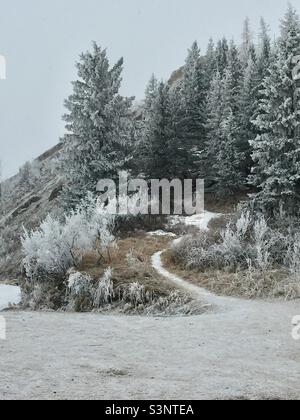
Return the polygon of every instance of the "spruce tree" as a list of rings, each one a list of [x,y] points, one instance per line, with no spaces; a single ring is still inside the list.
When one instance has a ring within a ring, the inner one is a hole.
[[[257,86],[256,71],[256,66],[251,57],[249,57],[247,66],[244,73],[241,86],[240,94],[238,102],[239,110],[238,114],[239,136],[238,146],[240,151],[243,153],[244,159],[241,163],[241,169],[245,178],[245,183],[247,183],[247,177],[250,175],[252,163],[252,157],[251,159],[252,149],[250,143],[256,136],[257,131],[253,123],[256,105],[256,95],[255,97]]]
[[[228,64],[228,55],[229,47],[226,38],[224,38],[218,42],[216,49],[217,68],[221,76],[224,76],[224,74]]]
[[[281,26],[281,35],[269,69],[269,73],[263,83],[263,97],[260,101],[260,111],[255,120],[255,124],[261,133],[252,143],[254,150],[253,157],[255,164],[251,181],[259,190],[255,197],[256,201],[265,209],[272,211],[282,202],[291,213],[299,203],[300,169],[300,136],[299,132],[300,114],[300,107],[299,100],[295,100],[295,94],[297,87],[297,81],[293,79],[294,57],[300,54],[300,23],[299,18],[295,10],[290,5]]]
[[[253,42],[253,35],[251,30],[250,21],[248,16],[244,22],[244,25],[242,35],[242,43],[240,51],[240,54],[241,62],[244,69],[248,65],[248,61],[250,57],[254,58],[253,55],[255,50]]]
[[[239,55],[238,49],[233,41],[231,41],[228,53],[228,62],[226,70],[228,70],[227,77],[231,76],[229,81],[228,79],[229,86],[229,90],[228,94],[230,95],[229,101],[230,99],[231,106],[235,115],[238,111],[238,100],[240,93],[243,73],[242,68],[242,64],[240,60]]]
[[[213,78],[208,96],[206,113],[207,117],[207,123],[206,127],[207,131],[207,138],[205,152],[204,157],[205,155],[205,174],[206,186],[208,187],[212,184],[216,183],[217,179],[213,163],[214,163],[219,150],[220,145],[221,141],[221,134],[220,129],[222,121],[222,86],[223,88],[222,78],[218,70]]]
[[[68,112],[64,117],[66,124],[67,133],[63,138],[65,153],[62,168],[68,183],[66,194],[67,205],[75,205],[88,191],[95,192],[98,181],[104,178],[116,179],[119,171],[125,168],[128,157],[130,125],[129,111],[133,100],[120,96],[119,91],[121,83],[121,75],[123,67],[123,59],[119,60],[112,68],[110,66],[106,51],[94,43],[92,52],[83,53],[77,65],[78,73],[78,80],[73,83],[73,93],[65,102],[65,106]]]
[[[172,116],[170,112],[169,91],[170,87],[162,82],[158,84],[156,93],[153,97],[153,101],[150,109],[146,113],[144,122],[143,137],[143,146],[141,153],[143,164],[144,174],[147,179],[155,179],[172,178],[172,161],[170,155],[170,151],[172,148],[172,141],[173,137],[172,132]]]
[[[205,147],[205,141],[206,135],[205,126],[206,120],[205,116],[206,102],[206,93],[205,62],[201,56],[198,44],[195,42],[189,51],[184,70],[183,80],[181,86],[181,91],[182,109],[179,126],[179,136],[182,142],[181,147],[185,149],[186,153],[186,157],[189,157],[186,163],[186,172],[192,174],[197,174],[199,162],[198,157],[203,151]]]
[[[227,68],[223,80],[218,72],[212,82],[208,100],[208,121],[207,128],[208,132],[207,151],[206,155],[207,159],[207,168],[210,168],[209,175],[209,179],[215,183],[215,187],[216,193],[220,196],[224,196],[235,193],[243,186],[244,182],[240,169],[241,162],[243,159],[243,155],[238,148],[238,134],[239,136],[237,121],[233,111],[233,101],[232,82],[233,76],[230,70]]]
[[[213,39],[211,38],[208,45],[205,58],[205,73],[206,87],[206,91],[208,94],[212,80],[216,73],[218,68],[217,57]]]
[[[263,82],[266,76],[268,75],[272,53],[271,42],[268,31],[268,27],[264,20],[265,19],[261,19],[260,24],[259,40],[254,68],[253,80],[254,88],[253,94],[254,106],[254,113],[252,119],[256,118],[259,112],[259,101],[263,98],[262,94],[263,90]]]

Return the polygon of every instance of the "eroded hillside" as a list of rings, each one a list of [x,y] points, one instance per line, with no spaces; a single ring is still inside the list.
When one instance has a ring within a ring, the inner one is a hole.
[[[23,230],[23,226],[28,229],[36,228],[45,217],[50,213],[60,211],[59,198],[59,193],[62,188],[62,180],[58,172],[58,160],[61,153],[62,146],[59,144],[39,157],[33,162],[24,166],[17,175],[2,183],[1,188],[0,229],[0,281],[16,280],[20,276],[21,270],[21,255],[20,236]]]

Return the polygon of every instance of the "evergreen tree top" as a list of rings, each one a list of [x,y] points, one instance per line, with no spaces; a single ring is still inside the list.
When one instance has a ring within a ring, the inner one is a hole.
[[[289,3],[288,9],[283,20],[281,22],[281,33],[279,41],[279,45],[281,49],[287,57],[292,54],[292,55],[296,55],[300,54],[300,21],[299,16],[295,8]]]

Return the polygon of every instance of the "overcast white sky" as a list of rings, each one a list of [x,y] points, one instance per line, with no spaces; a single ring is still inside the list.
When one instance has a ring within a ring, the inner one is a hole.
[[[260,17],[264,16],[274,34],[278,32],[278,23],[287,6],[287,0],[99,0],[0,0],[0,54],[5,55],[7,60],[7,81],[0,80],[0,156],[5,177],[12,175],[25,161],[30,160],[57,143],[63,132],[61,117],[63,113],[63,100],[71,91],[70,81],[75,79],[74,64],[79,54],[89,48],[93,39],[107,49],[113,62],[121,56],[125,57],[125,68],[122,93],[142,98],[146,83],[153,72],[159,77],[167,78],[172,71],[183,64],[187,50],[196,38],[204,51],[210,36],[217,40],[224,35],[229,38],[239,39],[244,18],[249,15],[255,31]]]

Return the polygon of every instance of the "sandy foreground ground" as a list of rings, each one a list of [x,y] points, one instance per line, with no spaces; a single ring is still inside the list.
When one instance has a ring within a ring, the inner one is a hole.
[[[291,318],[300,311],[299,303],[245,303],[243,310],[238,304],[236,309],[229,310],[225,307],[198,317],[176,318],[156,318],[105,316],[94,314],[75,314],[8,312],[4,314],[7,320],[8,336],[6,341],[0,341],[0,399],[206,399],[239,398],[300,398],[300,341],[293,340]]]

